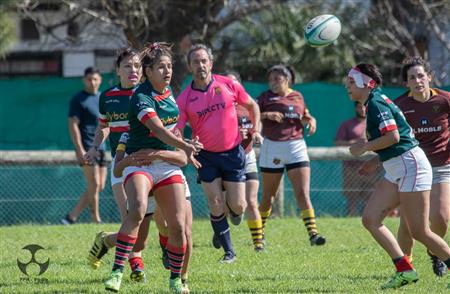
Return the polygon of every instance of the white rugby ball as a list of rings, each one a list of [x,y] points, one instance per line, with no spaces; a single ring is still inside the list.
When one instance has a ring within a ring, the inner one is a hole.
[[[328,14],[324,14],[316,17],[309,21],[305,27],[304,35],[305,39],[310,46],[315,47],[321,47],[326,46],[332,43],[339,37],[341,30],[341,25],[340,21],[336,16]]]

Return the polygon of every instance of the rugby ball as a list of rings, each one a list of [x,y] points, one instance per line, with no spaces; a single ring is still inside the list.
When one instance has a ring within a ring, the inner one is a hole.
[[[304,36],[306,41],[310,46],[315,47],[323,47],[328,45],[332,43],[339,37],[341,30],[341,25],[340,21],[336,16],[328,14],[324,14],[316,17],[309,21],[305,27],[304,32]]]

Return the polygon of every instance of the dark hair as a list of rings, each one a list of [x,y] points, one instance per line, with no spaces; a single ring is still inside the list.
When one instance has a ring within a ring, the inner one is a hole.
[[[403,81],[407,82],[407,73],[409,69],[415,66],[422,66],[427,74],[431,74],[431,70],[429,64],[422,59],[421,57],[416,56],[414,57],[408,57],[403,60],[402,64],[401,73]]]
[[[100,72],[99,69],[98,69],[94,67],[87,67],[84,71],[84,77],[86,77],[91,74],[99,74],[100,76]]]
[[[229,71],[227,71],[223,74],[228,75],[233,75],[238,81],[239,82],[241,83],[241,78],[239,73],[235,71],[231,70]]]
[[[292,68],[286,66],[279,64],[281,65],[276,65],[271,67],[267,72],[267,76],[268,76],[273,72],[279,73],[280,74],[287,78],[288,80],[289,85],[293,84],[293,83],[295,80],[295,73],[294,73]]]
[[[129,47],[124,49],[119,52],[116,61],[116,66],[119,67],[120,67],[120,63],[127,57],[132,56],[139,56],[139,52],[136,50],[132,48]]]
[[[355,66],[355,67],[359,69],[362,73],[368,76],[374,80],[376,84],[376,85],[381,86],[382,84],[382,75],[379,70],[378,67],[372,64],[362,63],[359,64]]]
[[[156,43],[147,44],[139,53],[140,59],[142,66],[144,74],[145,74],[145,69],[148,67],[152,67],[162,56],[166,56],[170,58],[171,61],[172,59],[172,53],[171,49],[173,45],[165,42],[154,42]]]
[[[210,48],[203,44],[194,44],[196,45],[192,45],[187,54],[187,64],[189,65],[191,60],[191,56],[193,52],[200,50],[205,50],[211,62],[213,62],[214,58],[212,52]]]

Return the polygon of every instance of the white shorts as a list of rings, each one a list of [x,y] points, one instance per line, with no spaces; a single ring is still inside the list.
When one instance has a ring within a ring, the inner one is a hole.
[[[264,168],[275,169],[284,169],[284,167],[291,164],[304,163],[309,163],[309,157],[307,151],[307,147],[304,139],[298,139],[286,141],[273,141],[265,138],[261,146],[260,151],[259,164],[263,171]]]
[[[445,183],[450,183],[450,164],[446,164],[448,165],[436,166],[438,167],[432,167],[433,177],[432,184]]]
[[[248,153],[246,154],[245,169],[245,174],[252,173],[257,173],[258,171],[257,166],[256,155],[254,149],[253,149]]]
[[[395,157],[383,162],[383,166],[386,172],[385,179],[394,184],[398,184],[398,192],[414,192],[431,190],[432,180],[432,168],[423,150],[419,147],[415,147],[410,150],[406,151],[402,155]]]
[[[113,157],[111,161],[110,171],[111,179],[111,186],[115,186],[114,185],[119,183],[123,183],[123,176],[118,178],[114,176],[114,175],[115,157]]]
[[[130,177],[137,174],[141,174],[147,177],[151,184],[153,189],[170,184],[177,183],[183,183],[183,173],[179,167],[175,165],[165,162],[157,160],[159,161],[153,161],[150,165],[138,167],[134,166],[129,166],[125,168],[123,173],[124,181],[124,185]]]

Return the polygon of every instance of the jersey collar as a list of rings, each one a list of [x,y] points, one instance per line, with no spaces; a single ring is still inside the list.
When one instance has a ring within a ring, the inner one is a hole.
[[[435,89],[431,88],[430,89],[430,98],[439,94],[437,92]],[[410,97],[414,96],[413,95],[411,91],[409,91],[407,96]]]

